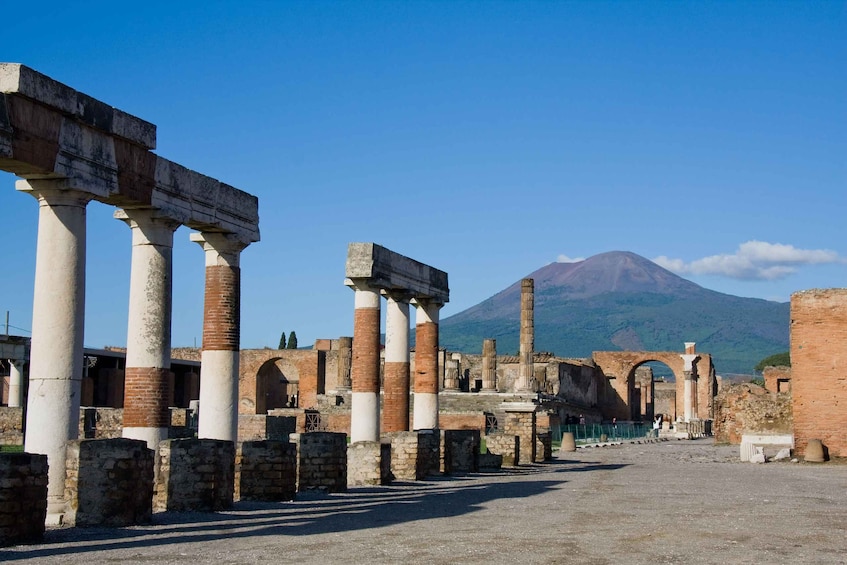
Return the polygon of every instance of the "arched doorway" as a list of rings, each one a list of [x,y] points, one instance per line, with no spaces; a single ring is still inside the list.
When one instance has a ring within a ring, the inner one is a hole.
[[[627,380],[630,391],[630,404],[631,420],[649,422],[655,419],[656,415],[661,414],[664,420],[674,420],[676,416],[676,376],[672,368],[662,361],[652,360],[645,360],[634,365]]]
[[[270,410],[280,408],[297,407],[299,398],[299,373],[292,364],[281,358],[267,360],[259,369],[256,376],[256,414],[266,414]]]

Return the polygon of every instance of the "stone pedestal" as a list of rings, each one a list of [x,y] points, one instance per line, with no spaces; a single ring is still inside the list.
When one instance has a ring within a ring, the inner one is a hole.
[[[0,453],[0,546],[39,541],[44,536],[47,511],[48,481],[48,456],[26,453]]]
[[[390,444],[383,444],[379,442],[356,442],[348,446],[347,453],[347,486],[372,486],[386,484],[390,481],[390,466],[391,448]],[[389,473],[384,472],[388,469]]]
[[[234,477],[235,447],[233,442],[208,439],[177,439],[160,442],[158,469],[156,477],[153,511],[197,511],[208,512],[228,509],[232,506],[234,493]]]
[[[63,523],[74,526],[94,526],[121,527],[149,523],[151,519],[154,479],[154,453],[143,440],[118,438],[114,439],[80,440],[70,442],[68,447],[66,493],[68,506]]]
[[[343,433],[319,432],[292,434],[291,439],[297,446],[297,488],[298,492],[314,489],[320,489],[329,492],[344,492],[347,487],[347,436]]]
[[[517,466],[520,458],[520,436],[499,432],[486,435],[485,437],[487,452],[498,455],[503,459],[501,463],[503,467],[512,467]]]
[[[296,468],[297,450],[295,445],[286,441],[246,441],[238,445],[235,463],[235,488],[234,499],[242,500],[267,501],[271,502],[293,500],[296,493]]]
[[[520,447],[516,463],[518,465],[534,463],[536,456],[536,415],[537,405],[530,403],[502,403],[502,409],[506,414],[504,426],[504,433],[518,436],[520,440]]]
[[[470,473],[479,471],[480,439],[480,430],[442,430],[442,451],[445,464],[446,472]]]

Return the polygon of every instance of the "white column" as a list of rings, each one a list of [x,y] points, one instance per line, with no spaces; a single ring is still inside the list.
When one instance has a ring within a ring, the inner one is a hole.
[[[87,194],[69,189],[64,181],[17,181],[16,188],[37,198],[39,203],[39,216],[34,291],[29,383],[27,406],[25,448],[28,452],[48,455],[48,514],[65,512],[64,494],[67,441],[78,438],[80,396],[83,371],[83,341],[85,285],[86,206],[90,198]]]
[[[694,368],[694,364],[699,357],[699,355],[692,353],[681,354],[684,363],[683,367],[684,379],[683,400],[684,418],[687,423],[696,417],[694,409],[696,389],[693,385],[693,380],[695,372]],[[686,351],[693,351],[693,344],[686,343]]]
[[[132,230],[132,248],[126,360],[123,437],[144,440],[151,449],[157,449],[159,443],[168,438],[169,410],[167,400],[170,392],[172,297],[172,260],[173,234],[180,224],[170,219],[159,217],[156,210],[131,209],[115,211],[115,218],[124,221]]]
[[[191,234],[190,239],[202,246],[205,252],[206,280],[204,310],[203,346],[201,356],[198,433],[199,438],[237,441],[237,425],[240,325],[240,253],[249,244],[227,234],[203,232]]]
[[[438,429],[438,394],[440,378],[438,372],[438,333],[439,315],[442,304],[428,299],[415,299],[416,317],[415,390],[413,416],[413,430]]]
[[[378,291],[363,284],[353,286],[355,307],[354,322],[353,355],[351,371],[352,380],[351,407],[351,443],[359,441],[379,441],[380,428],[379,415],[380,410],[379,395],[379,350],[380,328],[380,295]]]
[[[21,407],[23,399],[22,395],[23,391],[23,370],[24,360],[9,360],[10,366],[10,379],[8,403],[8,407]]]
[[[386,292],[386,329],[384,379],[383,385],[384,397],[382,427],[385,432],[405,431],[409,430],[410,366],[409,339],[410,313],[409,297],[403,292]]]

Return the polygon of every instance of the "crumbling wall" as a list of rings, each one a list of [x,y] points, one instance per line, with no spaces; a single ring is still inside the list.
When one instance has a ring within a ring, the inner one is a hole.
[[[234,492],[234,479],[235,447],[233,442],[207,439],[176,439],[163,441],[159,445],[159,458],[153,506],[155,511],[215,511],[232,507]]]
[[[23,437],[22,426],[23,408],[19,407],[5,407],[0,407],[0,445],[23,445]]]
[[[766,389],[771,392],[790,392],[791,371],[791,367],[787,366],[769,366],[764,368],[763,375]]]
[[[723,388],[715,400],[715,419],[713,423],[713,431],[716,443],[741,444],[742,434],[770,435],[791,434],[793,430],[792,400],[790,394],[770,392],[758,385],[751,383],[742,383]]]
[[[325,432],[310,432],[312,433],[293,434],[289,437],[297,446],[297,486],[298,492],[318,488],[331,492],[344,492],[347,487],[347,447],[345,434]]]
[[[295,445],[286,441],[246,441],[239,444],[235,462],[235,487],[234,498],[239,500],[278,501],[293,500],[296,493],[296,464],[297,450]]]
[[[520,438],[514,434],[500,433],[493,433],[485,436],[486,447],[488,452],[502,457],[502,467],[512,467],[517,466],[520,456]]]
[[[47,512],[47,499],[48,465],[46,455],[23,453],[0,453],[0,546],[14,545],[18,543],[38,541],[43,537]]]

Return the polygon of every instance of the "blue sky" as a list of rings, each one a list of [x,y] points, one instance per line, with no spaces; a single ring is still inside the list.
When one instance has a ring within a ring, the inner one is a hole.
[[[300,345],[352,333],[353,293],[343,285],[346,247],[349,241],[373,241],[450,273],[451,297],[442,318],[472,306],[547,263],[614,250],[629,250],[659,262],[705,287],[733,294],[786,301],[794,290],[847,285],[847,6],[842,2],[187,2],[6,4],[0,59],[24,64],[158,126],[158,154],[259,196],[262,240],[242,253],[242,347],[276,346],[281,331],[296,330]],[[106,206],[92,202],[88,209],[87,346],[125,345],[131,232]],[[0,172],[0,209],[3,217],[0,310],[10,310],[12,326],[30,329],[37,211],[35,199],[14,191],[14,176]],[[175,238],[173,345],[201,343],[204,254],[181,227]]]

